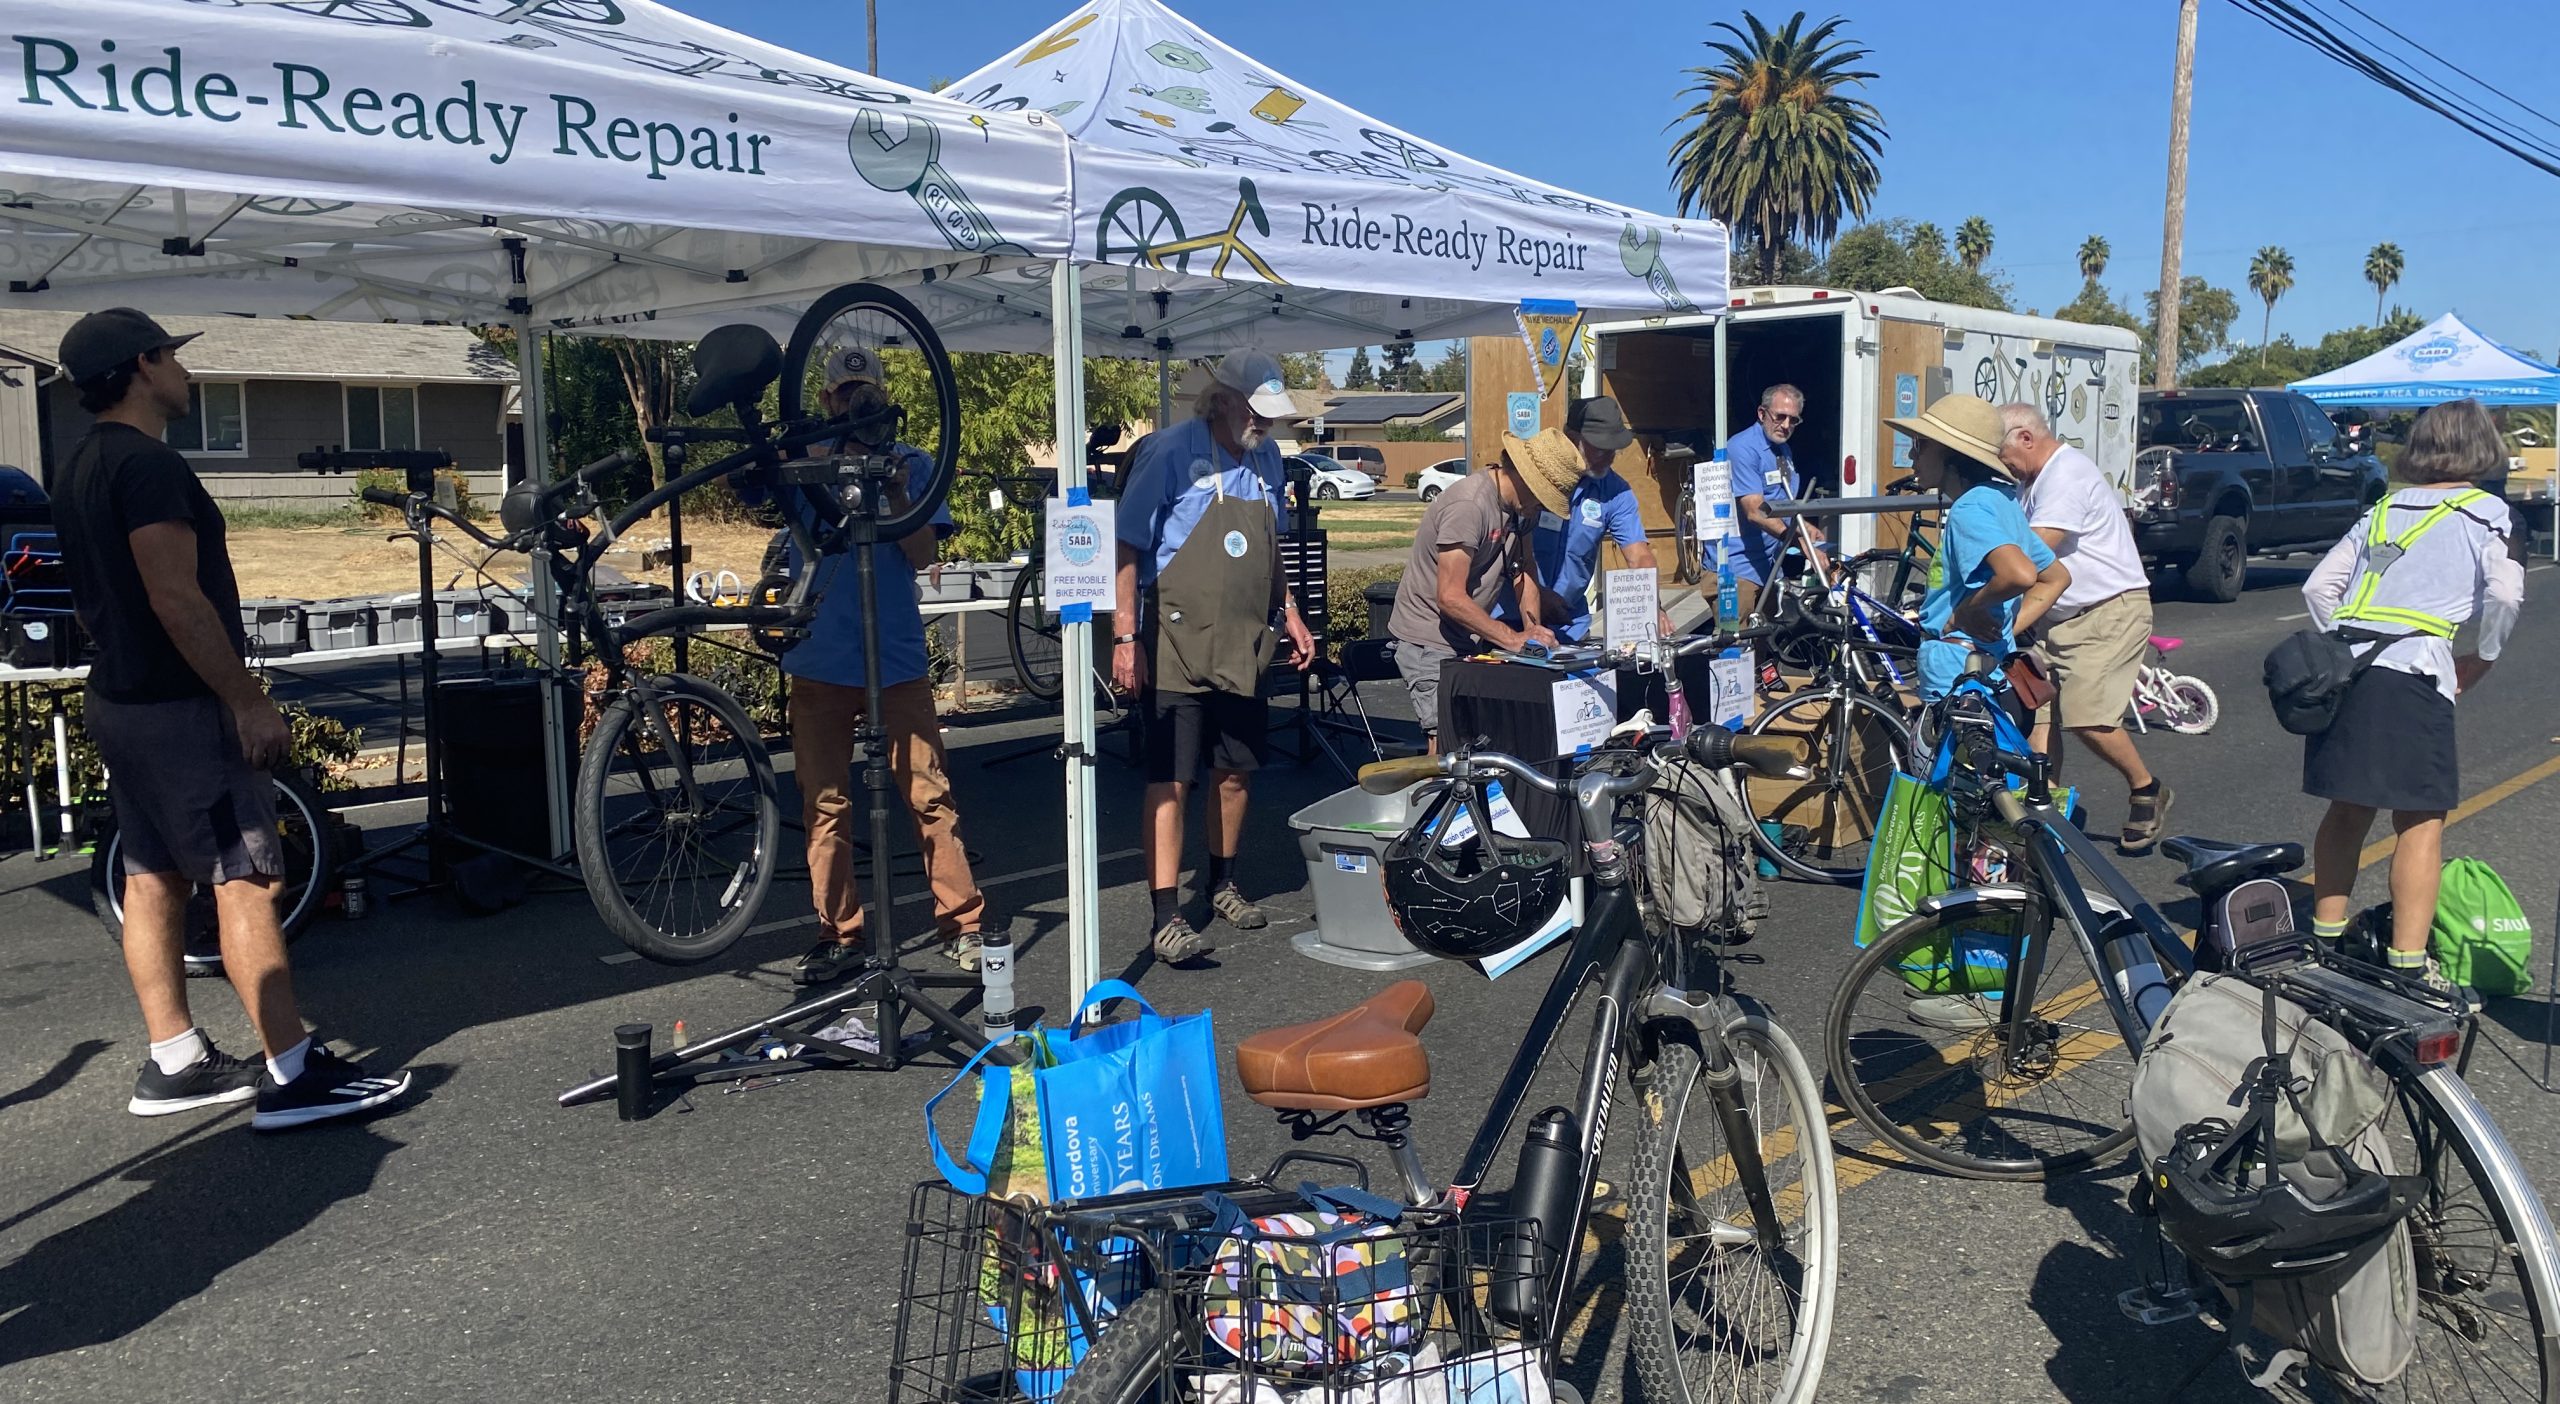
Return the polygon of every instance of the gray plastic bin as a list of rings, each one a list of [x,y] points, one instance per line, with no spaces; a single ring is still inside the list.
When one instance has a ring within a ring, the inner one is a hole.
[[[376,617],[372,601],[364,599],[343,599],[311,603],[304,610],[304,638],[309,649],[315,651],[340,650],[372,646],[376,640]]]
[[[1318,801],[1292,815],[1288,824],[1297,833],[1316,907],[1317,926],[1292,938],[1300,954],[1320,961],[1370,971],[1398,970],[1426,963],[1436,958],[1413,947],[1397,930],[1385,902],[1381,869],[1384,850],[1409,823],[1422,799],[1437,787],[1419,784],[1395,795],[1372,795],[1354,786]]]
[[[1009,599],[1017,578],[1025,568],[1025,563],[1009,562],[977,563],[973,568],[977,597],[985,599]]]
[[[914,578],[921,604],[932,604],[965,602],[971,598],[976,577],[973,566],[966,562],[942,563],[938,583],[930,568],[918,572]]]
[[[304,605],[299,601],[276,598],[254,598],[240,601],[239,611],[245,637],[253,657],[277,657],[301,652],[305,648],[303,633]]]
[[[375,642],[381,645],[418,643],[421,637],[419,624],[420,614],[418,596],[412,592],[404,595],[387,595],[371,597],[363,602],[373,609],[375,624]]]

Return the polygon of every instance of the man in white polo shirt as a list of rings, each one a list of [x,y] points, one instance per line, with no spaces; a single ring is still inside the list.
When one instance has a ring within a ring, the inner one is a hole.
[[[2030,525],[2068,566],[2072,579],[2040,627],[2037,645],[2059,690],[2048,715],[2123,776],[2130,791],[2130,812],[2118,842],[2123,853],[2143,854],[2157,844],[2174,794],[2153,776],[2121,722],[2130,706],[2153,626],[2149,583],[2119,497],[2087,454],[2055,437],[2042,412],[2029,404],[2004,405],[2001,458],[2023,484],[2021,503]],[[2053,749],[2046,727],[2040,723],[2036,745]]]

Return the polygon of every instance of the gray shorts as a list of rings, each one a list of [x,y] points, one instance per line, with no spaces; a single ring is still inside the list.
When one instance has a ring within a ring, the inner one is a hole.
[[[273,779],[247,764],[227,707],[212,697],[142,704],[116,704],[91,693],[84,700],[84,725],[110,774],[109,791],[118,825],[122,865],[125,875],[173,873],[212,886],[261,874],[280,878],[284,872]]]
[[[1439,694],[1442,665],[1455,656],[1453,650],[1415,644],[1399,639],[1391,642],[1389,650],[1408,691],[1416,719],[1427,738],[1438,735],[1440,721]]]

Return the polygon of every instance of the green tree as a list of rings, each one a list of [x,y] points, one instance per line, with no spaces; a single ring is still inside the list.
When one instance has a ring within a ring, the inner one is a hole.
[[[1969,270],[1978,272],[1993,248],[1994,238],[1992,226],[1983,216],[1975,215],[1967,218],[1958,226],[1953,245],[1958,260]]]
[[[2112,254],[2108,241],[2100,235],[2093,234],[2087,237],[2080,246],[2077,255],[2078,266],[2086,281],[2092,284],[2102,276]]]
[[[1810,250],[1793,243],[1780,250],[1771,271],[1764,281],[1762,270],[1767,264],[1756,242],[1746,235],[1738,238],[1730,260],[1732,277],[1736,286],[1778,286],[1801,285],[1816,281],[1822,262]]]
[[[1384,364],[1377,377],[1379,387],[1386,390],[1407,391],[1416,388],[1413,380],[1419,369],[1414,360],[1415,348],[1413,342],[1400,340],[1384,345]]]
[[[1466,343],[1462,340],[1453,340],[1447,344],[1443,357],[1424,373],[1423,383],[1416,388],[1424,391],[1444,393],[1464,393],[1467,388],[1467,358]]]
[[[2263,304],[2261,347],[2268,342],[2273,307],[2293,285],[2294,266],[2289,254],[2280,246],[2262,246],[2250,265],[2248,284],[2252,292],[2261,297]]]
[[[1949,257],[1947,240],[1943,229],[1933,222],[1923,221],[1911,227],[1905,244],[1915,256],[1943,261]]]
[[[2057,309],[2054,314],[2058,319],[2093,325],[2115,326],[2139,333],[2143,330],[2143,325],[2130,310],[2117,303],[2095,278],[2086,279],[2078,295],[2070,302]]]
[[[1283,371],[1284,384],[1291,389],[1324,389],[1330,386],[1329,372],[1322,352],[1286,353],[1279,356]]]
[[[1877,158],[1886,134],[1876,107],[1847,93],[1877,76],[1853,67],[1869,53],[1837,35],[1842,21],[1835,17],[1807,31],[1801,11],[1776,32],[1747,10],[1743,29],[1722,21],[1712,27],[1732,37],[1703,41],[1721,62],[1687,70],[1693,81],[1681,94],[1698,99],[1674,124],[1686,124],[1671,146],[1670,161],[1681,214],[1704,211],[1750,241],[1757,254],[1759,283],[1775,283],[1783,250],[1794,244],[1827,245],[1845,218],[1864,218],[1880,180]]]
[[[2383,304],[2389,290],[2400,280],[2404,270],[2403,253],[2394,242],[2381,242],[2369,251],[2363,266],[2364,279],[2376,289],[2377,297],[2375,322],[2379,325],[2384,319]]]
[[[2178,351],[2181,373],[2228,343],[2229,332],[2239,313],[2235,294],[2213,286],[2200,276],[2186,275],[2180,280],[2180,315],[2178,331]],[[2156,289],[2145,292],[2146,313],[2145,336],[2156,339],[2159,316],[2159,295]]]
[[[1346,390],[1368,390],[1378,388],[1379,383],[1370,358],[1368,348],[1364,346],[1356,349],[1343,381],[1342,388]]]
[[[1820,270],[1820,281],[1831,286],[1873,293],[1895,287],[1908,287],[1930,300],[1997,310],[2009,310],[2008,287],[1997,278],[1948,260],[1940,249],[1925,243],[1921,229],[1906,220],[1895,219],[1858,225],[1838,236]]]

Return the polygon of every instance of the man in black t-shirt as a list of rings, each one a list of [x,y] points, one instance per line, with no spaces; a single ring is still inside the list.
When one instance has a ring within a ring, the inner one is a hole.
[[[85,700],[84,724],[110,773],[125,878],[123,952],[152,1043],[128,1109],[149,1116],[256,1099],[253,1128],[279,1129],[382,1106],[408,1089],[408,1073],[375,1078],[307,1036],[294,997],[276,906],[282,866],[270,769],[288,759],[290,730],[247,666],[238,597],[221,513],[186,460],[162,441],[168,422],[190,412],[189,378],[175,354],[192,336],[173,336],[139,311],[121,308],[84,316],[64,337],[58,361],[96,422],[70,453],[53,511],[78,615],[98,646]],[[191,1019],[183,969],[186,912],[194,885],[213,889],[225,967],[265,1045],[264,1063],[220,1053]]]

